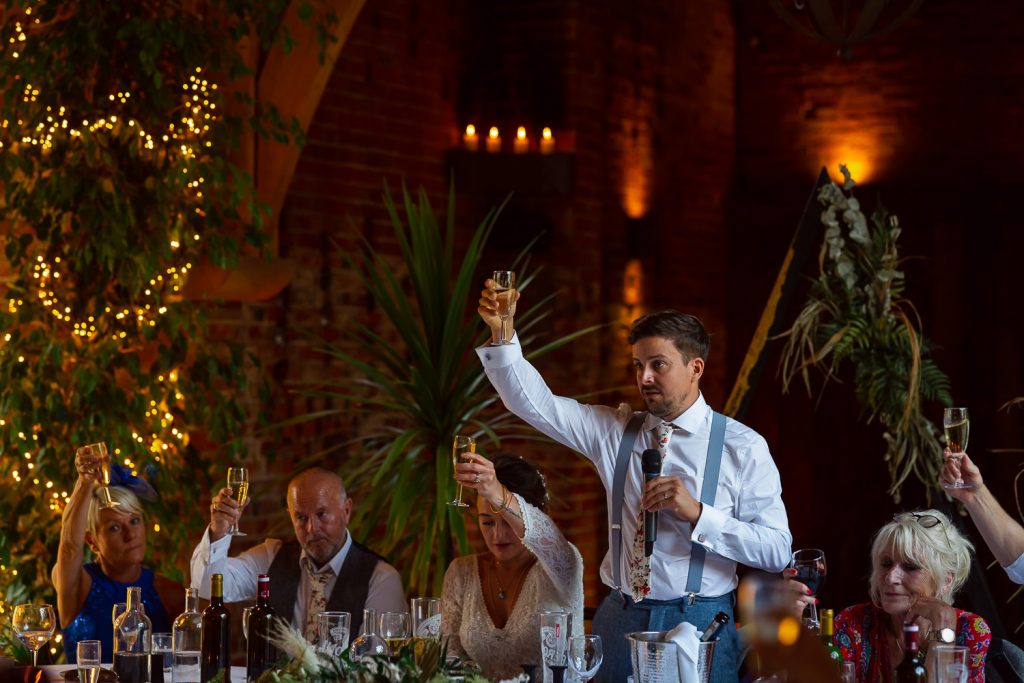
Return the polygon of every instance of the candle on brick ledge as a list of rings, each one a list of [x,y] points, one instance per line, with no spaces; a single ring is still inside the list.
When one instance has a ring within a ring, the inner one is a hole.
[[[526,128],[523,126],[519,126],[516,133],[516,137],[514,141],[514,153],[521,154],[529,152],[529,140],[527,139]]]
[[[463,137],[463,144],[466,150],[471,151],[477,151],[478,149],[479,137],[473,124],[468,124]]]
[[[488,136],[486,142],[486,150],[489,152],[501,152],[501,139],[498,127],[492,126],[489,130]]]
[[[555,140],[551,128],[547,127],[544,127],[540,139],[540,152],[543,154],[551,154],[554,150]]]

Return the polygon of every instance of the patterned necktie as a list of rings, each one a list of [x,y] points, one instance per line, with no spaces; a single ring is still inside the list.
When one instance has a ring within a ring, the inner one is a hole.
[[[645,555],[645,526],[644,522],[645,510],[641,507],[638,512],[637,529],[633,544],[631,556],[629,560],[629,570],[631,594],[636,603],[650,595],[650,558]],[[662,422],[656,429],[657,446],[664,464],[667,455],[667,449],[674,427],[671,423]],[[643,496],[643,489],[641,489],[641,501]]]
[[[332,568],[328,567],[323,571],[317,573],[312,562],[308,557],[304,557],[301,562],[309,578],[310,584],[310,594],[307,606],[306,619],[304,629],[304,635],[307,641],[316,643],[318,636],[318,615],[325,610],[326,604],[325,586],[328,580],[335,575]]]

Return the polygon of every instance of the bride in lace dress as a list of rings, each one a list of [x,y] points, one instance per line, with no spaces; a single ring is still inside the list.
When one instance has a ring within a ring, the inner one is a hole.
[[[561,609],[572,614],[571,632],[583,632],[583,561],[577,548],[567,540],[545,512],[548,498],[543,477],[532,463],[510,453],[495,454],[492,462],[477,454],[466,454],[473,461],[459,465],[456,479],[466,487],[477,489],[476,515],[488,552],[454,559],[446,572],[442,597],[442,633],[449,638],[449,652],[475,660],[485,677],[495,680],[510,678],[522,672],[522,664],[541,665],[539,612]]]

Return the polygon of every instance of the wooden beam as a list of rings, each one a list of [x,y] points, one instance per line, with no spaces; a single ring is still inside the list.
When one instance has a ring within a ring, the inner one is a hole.
[[[259,75],[256,88],[257,99],[262,103],[274,105],[285,122],[297,119],[303,130],[307,130],[316,110],[338,57],[366,0],[332,0],[328,3],[337,15],[338,23],[335,29],[336,40],[321,48],[317,43],[314,23],[298,18],[299,6],[304,4],[303,0],[291,0],[282,25],[297,44],[287,54],[279,40],[272,48]],[[294,144],[282,144],[270,139],[257,139],[256,186],[259,198],[270,206],[271,248],[276,254],[278,218],[302,150]]]

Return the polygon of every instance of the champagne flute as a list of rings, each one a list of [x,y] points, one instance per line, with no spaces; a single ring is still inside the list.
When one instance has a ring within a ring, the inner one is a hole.
[[[827,573],[825,555],[821,549],[801,549],[793,552],[790,566],[796,571],[795,579],[807,586],[812,597],[816,597],[824,582]],[[805,626],[816,632],[821,631],[816,606],[812,603],[805,608],[803,621]]]
[[[99,462],[97,473],[100,477],[103,485],[97,489],[97,494],[100,500],[100,507],[104,509],[113,508],[121,505],[112,499],[109,489],[110,481],[110,472],[108,452],[105,443],[100,442],[80,447],[76,452],[76,456],[91,457],[97,458]]]
[[[248,633],[249,619],[252,612],[254,608],[253,606],[247,606],[242,609],[242,622],[243,634],[244,638],[248,643]]]
[[[569,650],[569,663],[572,671],[576,673],[582,683],[586,683],[595,676],[603,660],[603,651],[601,638],[597,635],[579,635],[570,637]]]
[[[462,453],[468,450],[469,452],[474,453],[476,444],[473,437],[461,435],[456,435],[453,440],[452,457],[453,467],[457,474],[457,467],[460,462]],[[457,495],[455,499],[447,503],[450,505],[460,507],[468,507],[467,503],[463,502],[463,485],[459,482]]]
[[[54,634],[56,624],[53,607],[47,604],[43,605],[20,604],[15,607],[11,620],[11,625],[17,637],[33,653],[33,667],[37,666],[38,651],[47,643]]]
[[[951,454],[950,458],[959,466],[962,457],[966,450],[969,436],[969,416],[967,407],[952,407],[944,409],[943,418],[943,424],[946,441]],[[964,482],[961,476],[951,485],[943,485],[948,489],[973,488]]]
[[[492,277],[495,283],[494,287],[497,297],[498,314],[501,321],[501,336],[499,344],[510,344],[511,342],[507,337],[506,327],[508,318],[511,317],[516,295],[516,275],[514,271],[494,271]]]
[[[243,467],[234,467],[228,469],[227,480],[227,485],[231,492],[231,496],[239,505],[243,504],[247,496],[249,485],[249,479],[247,469]],[[237,523],[233,523],[226,534],[233,536],[245,536],[248,535],[238,529]]]

